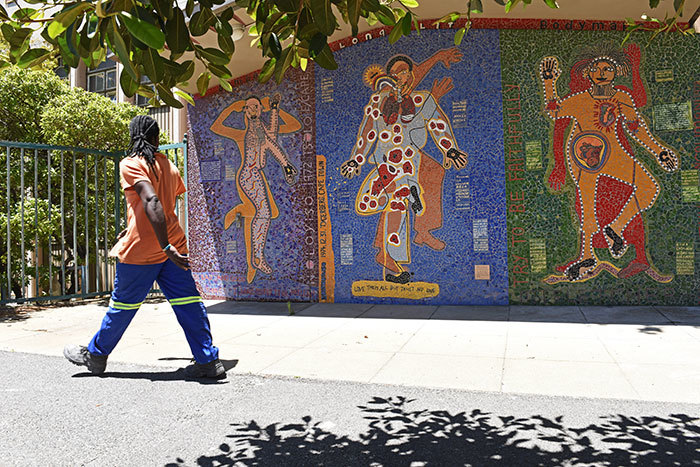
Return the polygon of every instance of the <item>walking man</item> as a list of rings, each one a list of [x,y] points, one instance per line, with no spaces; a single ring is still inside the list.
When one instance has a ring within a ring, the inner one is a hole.
[[[176,197],[185,192],[185,186],[176,167],[163,155],[157,152],[159,129],[157,122],[148,116],[141,115],[134,118],[129,125],[131,141],[128,156],[120,162],[121,185],[124,190],[127,204],[127,228],[109,255],[118,257],[114,287],[108,309],[100,328],[87,347],[75,345],[65,346],[64,356],[74,364],[84,366],[93,374],[100,374],[105,371],[108,355],[112,352],[149,292],[154,281],[158,282],[160,288],[170,303],[183,330],[196,362],[185,368],[185,375],[194,378],[225,378],[225,370],[218,357],[218,348],[213,345],[207,313],[190,272],[186,238],[174,213]]]

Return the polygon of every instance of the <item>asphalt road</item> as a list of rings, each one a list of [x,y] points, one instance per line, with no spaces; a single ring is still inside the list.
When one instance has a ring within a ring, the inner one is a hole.
[[[186,380],[177,367],[188,362],[173,361],[173,370],[112,363],[103,377],[90,376],[61,358],[0,351],[0,466],[50,465],[157,465],[161,466],[194,465],[331,465],[335,466],[356,465],[498,465],[505,466],[554,465],[700,465],[700,405],[597,399],[580,399],[362,384],[233,374],[221,382],[206,384]]]

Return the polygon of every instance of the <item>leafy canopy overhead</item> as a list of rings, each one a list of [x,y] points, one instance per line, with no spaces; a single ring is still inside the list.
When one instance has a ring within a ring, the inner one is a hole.
[[[361,17],[370,25],[379,23],[390,27],[389,41],[393,43],[419,25],[415,10],[419,5],[418,0],[239,0],[233,3],[226,0],[101,0],[81,1],[51,0],[47,2],[24,0],[29,7],[21,8],[10,14],[0,5],[0,32],[9,45],[7,53],[0,57],[0,69],[11,64],[24,68],[37,68],[46,60],[60,57],[65,65],[75,68],[82,61],[89,67],[95,67],[105,59],[110,49],[124,66],[119,79],[124,93],[130,97],[138,93],[178,108],[182,106],[175,94],[193,104],[192,97],[181,91],[171,91],[176,87],[185,85],[194,78],[196,62],[202,63],[204,70],[196,79],[199,94],[204,94],[214,77],[224,89],[231,90],[229,64],[235,50],[232,21],[236,23],[235,9],[242,7],[253,20],[249,30],[266,61],[258,78],[264,82],[273,77],[279,83],[290,66],[305,69],[310,60],[327,69],[338,68],[327,40],[342,23],[349,24],[354,35],[358,33],[358,24]],[[459,43],[469,28],[472,13],[483,13],[482,0],[467,0],[464,12],[453,12],[438,20],[443,22],[466,18],[466,26],[456,32],[455,43]],[[491,0],[503,6],[506,13],[519,3],[530,4],[533,0]],[[685,0],[674,0],[675,16],[662,24],[675,24],[683,9]],[[216,34],[217,47],[204,47],[199,38],[207,34]],[[32,37],[39,35],[44,39],[42,46],[32,46]],[[552,8],[559,8],[556,0],[540,0]],[[659,0],[649,0],[649,7],[657,8]],[[143,85],[142,77],[147,77],[154,86]]]

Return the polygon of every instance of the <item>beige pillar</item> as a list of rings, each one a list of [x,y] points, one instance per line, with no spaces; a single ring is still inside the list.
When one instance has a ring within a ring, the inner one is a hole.
[[[135,96],[129,97],[126,96],[121,88],[119,79],[124,68],[120,62],[117,62],[116,72],[117,88],[117,93],[116,95],[117,99],[116,101],[120,103],[129,103],[134,104],[135,100]]]
[[[69,76],[70,82],[70,87],[77,87],[87,89],[86,68],[85,64],[81,61],[80,61],[77,68],[71,68]]]

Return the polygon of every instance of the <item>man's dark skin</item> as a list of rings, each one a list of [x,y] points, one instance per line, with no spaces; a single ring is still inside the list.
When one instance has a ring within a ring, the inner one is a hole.
[[[140,198],[147,216],[153,228],[161,248],[163,248],[169,244],[165,214],[161,203],[155,192],[153,185],[147,181],[140,181],[133,186]],[[188,255],[181,255],[173,245],[164,252],[170,260],[179,267],[186,270],[190,268]],[[127,231],[122,231],[117,238],[121,238]],[[157,142],[150,141],[157,147]]]

